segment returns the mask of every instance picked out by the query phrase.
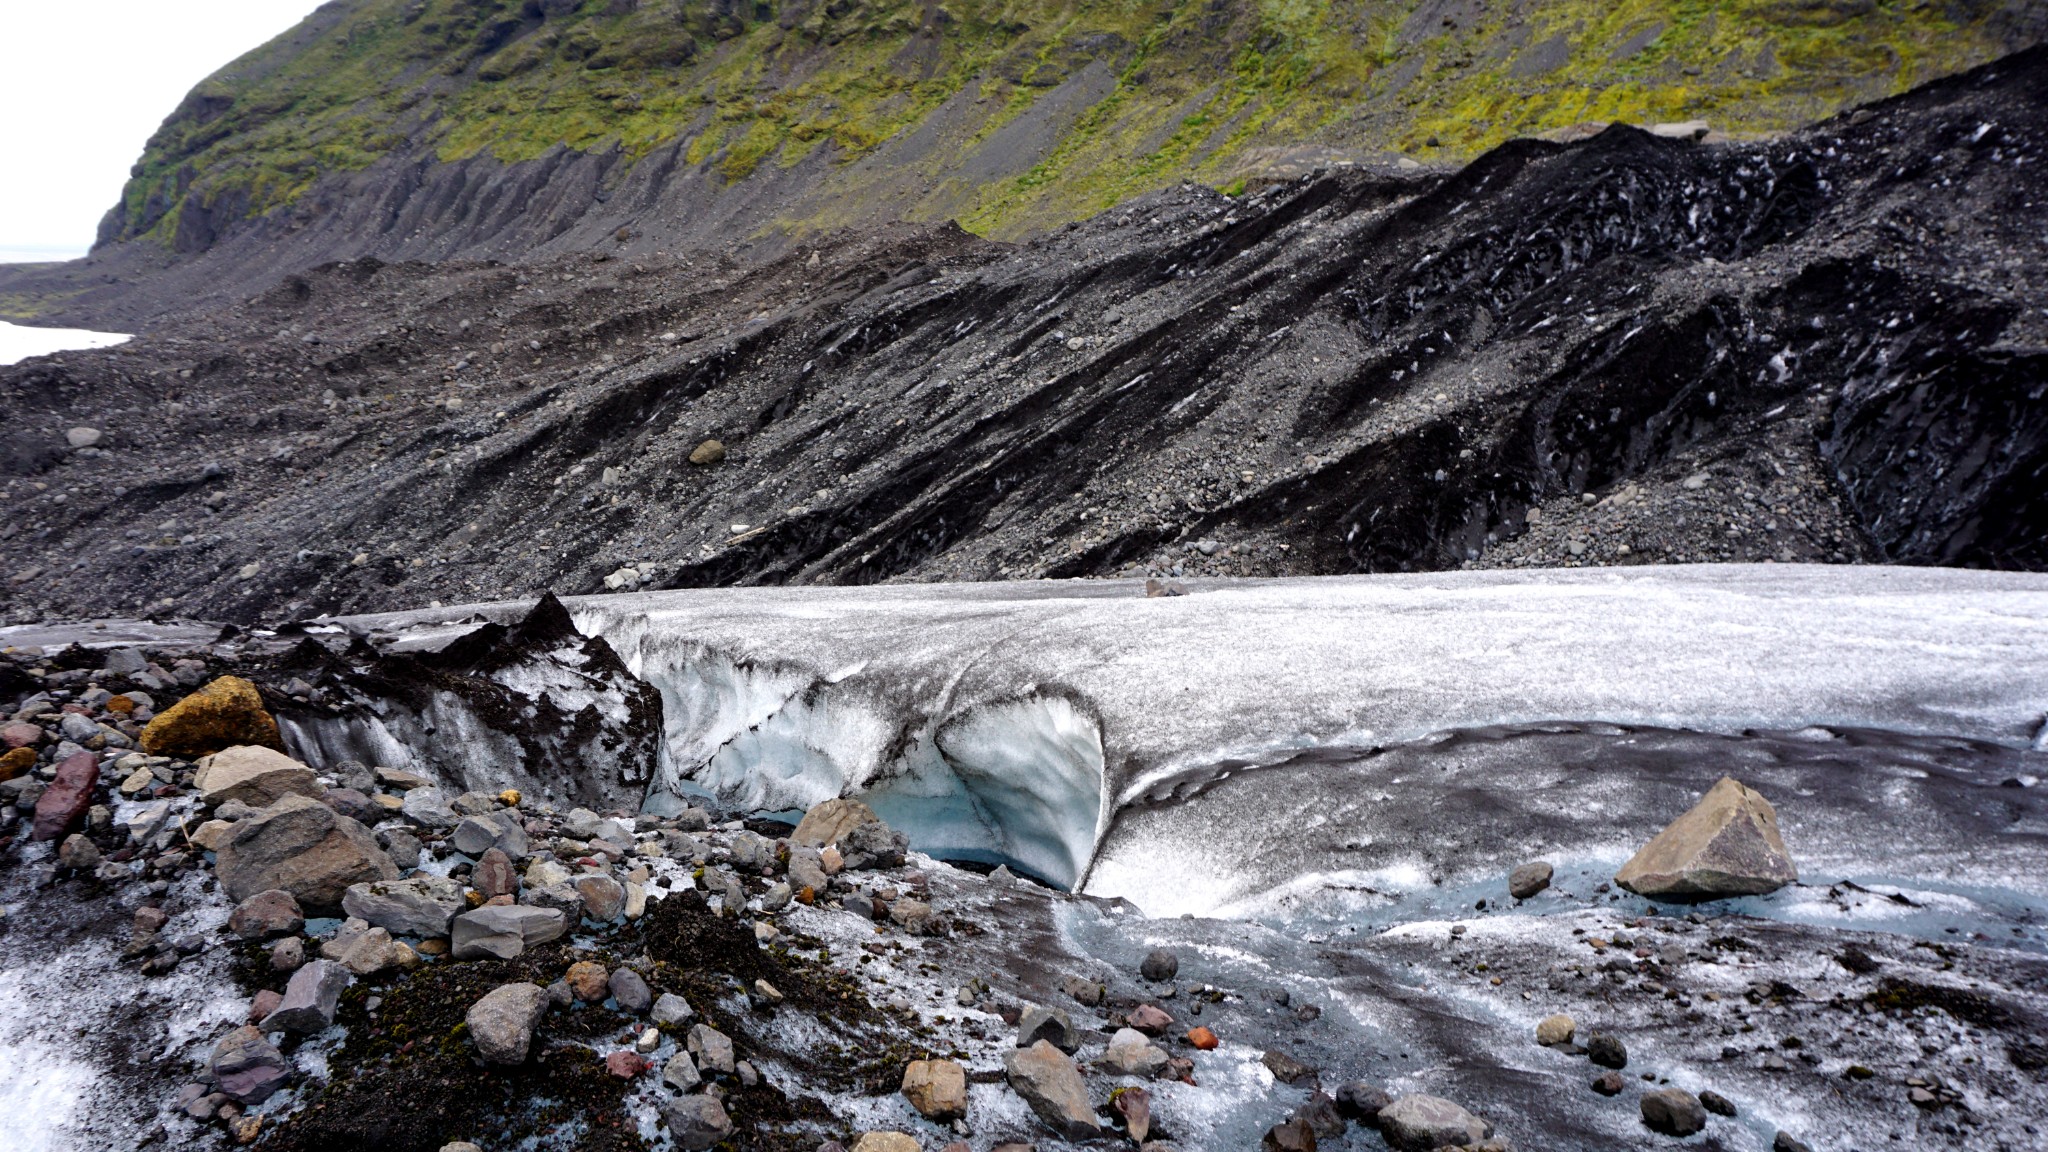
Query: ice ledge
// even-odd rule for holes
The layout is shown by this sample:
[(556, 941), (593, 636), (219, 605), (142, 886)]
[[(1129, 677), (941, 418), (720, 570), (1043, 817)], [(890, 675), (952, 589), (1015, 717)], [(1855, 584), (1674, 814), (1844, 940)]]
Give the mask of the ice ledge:
[[(1439, 730), (1566, 718), (1725, 732), (1824, 724), (1955, 735), (2029, 747), (2048, 712), (2048, 575), (1910, 568), (1719, 565), (1197, 582), (1186, 597), (1147, 599), (1134, 581), (1094, 581), (696, 590), (581, 597), (568, 602), (579, 629), (606, 637), (634, 673), (662, 688), (666, 731), (660, 787), (692, 782), (761, 807), (796, 807), (834, 793), (866, 793), (942, 851), (973, 847), (944, 841), (986, 836), (980, 848), (1073, 884), (1117, 808), (1231, 765), (1261, 763), (1294, 748), (1410, 741)], [(444, 636), (464, 616), (510, 617), (523, 607), (510, 604), (365, 617), (355, 623), (406, 636)], [(1087, 776), (1101, 773), (1091, 818)]]

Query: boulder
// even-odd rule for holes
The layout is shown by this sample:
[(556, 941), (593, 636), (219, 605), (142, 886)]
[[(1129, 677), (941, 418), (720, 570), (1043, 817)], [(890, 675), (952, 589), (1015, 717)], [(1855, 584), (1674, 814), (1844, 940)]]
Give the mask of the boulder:
[(530, 845), (520, 818), (515, 811), (501, 811), (488, 814), (463, 817), (449, 838), (457, 851), (474, 858), (479, 857), (495, 848), (514, 861), (530, 855)]
[(588, 960), (576, 962), (569, 967), (563, 978), (577, 999), (587, 1003), (600, 1003), (609, 996), (609, 974), (602, 964)]
[(1067, 1013), (1061, 1009), (1032, 1005), (1025, 1008), (1020, 1016), (1015, 1047), (1026, 1048), (1039, 1041), (1045, 1041), (1066, 1052), (1078, 1049), (1079, 1037)]
[(347, 914), (396, 934), (433, 938), (447, 936), (452, 918), (469, 908), (460, 884), (447, 878), (423, 873), (406, 879), (370, 882), (349, 886), (341, 903)]
[(517, 957), (527, 948), (559, 938), (567, 929), (566, 917), (559, 911), (522, 905), (492, 905), (461, 914), (452, 920), (450, 956), (458, 960), (493, 958), (509, 960)]
[(260, 1023), (263, 1032), (286, 1031), (302, 1034), (317, 1033), (332, 1025), (338, 1006), (339, 997), (352, 981), (351, 975), (343, 965), (324, 959), (304, 964), (293, 973), (280, 1002)]
[(1576, 1027), (1574, 1019), (1567, 1014), (1553, 1014), (1539, 1022), (1536, 1029), (1536, 1040), (1539, 1045), (1553, 1047), (1570, 1044), (1575, 1037)]
[(255, 816), (240, 821), (219, 848), (215, 865), (218, 878), (230, 898), (240, 901), (267, 889), (284, 889), (305, 908), (318, 912), (337, 911), (350, 884), (397, 879), (397, 869), (366, 827), (315, 801), (292, 793)]
[(1491, 1136), (1493, 1127), (1449, 1100), (1427, 1095), (1411, 1095), (1398, 1098), (1378, 1111), (1378, 1127), (1389, 1145), (1404, 1152), (1426, 1152), (1447, 1146), (1465, 1146), (1479, 1144)]
[(650, 1015), (655, 1024), (663, 1026), (671, 1026), (679, 1024), (693, 1017), (694, 1011), (683, 996), (672, 993), (663, 993), (654, 1003)]
[(265, 709), (256, 686), (242, 677), (224, 676), (214, 680), (156, 715), (141, 732), (141, 747), (148, 754), (195, 758), (240, 745), (254, 745), (282, 751), (283, 747), (276, 723)]
[(700, 1070), (731, 1075), (735, 1066), (734, 1048), (730, 1039), (722, 1033), (707, 1025), (699, 1024), (692, 1026), (687, 1035), (686, 1047)]
[(1146, 1034), (1127, 1027), (1117, 1031), (1111, 1038), (1104, 1056), (1095, 1062), (1097, 1068), (1115, 1075), (1149, 1078), (1155, 1077), (1165, 1070), (1170, 1057), (1164, 1049), (1152, 1044)]
[(1554, 873), (1553, 865), (1544, 861), (1535, 861), (1520, 865), (1512, 870), (1509, 879), (1510, 894), (1514, 899), (1521, 900), (1529, 899), (1550, 886)]
[(1158, 949), (1149, 953), (1140, 964), (1140, 974), (1145, 980), (1157, 983), (1173, 980), (1178, 973), (1178, 958), (1176, 953), (1167, 949)]
[(1100, 1125), (1080, 1073), (1073, 1060), (1050, 1043), (1040, 1040), (1025, 1048), (1014, 1049), (1004, 1055), (1004, 1068), (1010, 1085), (1042, 1121), (1065, 1138), (1076, 1141), (1093, 1138), (1100, 1133)]
[(611, 997), (622, 1011), (637, 1014), (647, 1012), (653, 1004), (652, 991), (640, 974), (629, 968), (622, 967), (611, 974), (607, 982)]
[(498, 987), (471, 1006), (465, 1018), (470, 1038), (481, 1058), (490, 1063), (516, 1065), (526, 1061), (535, 1029), (544, 1017), (549, 1005), (548, 992), (538, 985), (521, 982)]
[(221, 1092), (236, 1102), (247, 1105), (261, 1103), (288, 1081), (288, 1065), (279, 1050), (268, 1042), (257, 1025), (244, 1025), (229, 1032), (218, 1042), (209, 1059), (209, 1067)]
[(678, 1091), (686, 1093), (694, 1090), (703, 1081), (688, 1053), (678, 1052), (664, 1064), (662, 1075), (663, 1082)]
[(1616, 873), (1615, 882), (1630, 891), (1660, 900), (1686, 902), (1766, 893), (1797, 881), (1797, 872), (1780, 834), (1775, 811), (1763, 796), (1732, 778), (1724, 777), (1690, 810), (1679, 817), (1641, 849)]
[(688, 1095), (669, 1101), (662, 1106), (661, 1112), (675, 1146), (690, 1152), (704, 1152), (727, 1138), (733, 1130), (732, 1122), (718, 1100), (707, 1094)]
[(289, 793), (317, 800), (325, 799), (325, 791), (310, 768), (286, 755), (270, 748), (252, 745), (238, 745), (198, 759), (194, 783), (205, 806), (216, 807), (230, 800), (238, 800), (258, 808), (266, 807)]
[(581, 898), (584, 915), (596, 923), (606, 923), (616, 919), (624, 913), (625, 888), (616, 880), (607, 875), (593, 873), (575, 877), (574, 887)]
[(850, 798), (833, 798), (809, 809), (790, 838), (792, 846), (816, 849), (837, 844), (847, 869), (901, 866), (908, 844), (907, 837), (890, 829), (864, 802)]
[(94, 793), (100, 774), (97, 756), (90, 752), (78, 752), (58, 763), (54, 780), (44, 789), (34, 804), (31, 839), (35, 841), (53, 841), (80, 829), (92, 806)]
[(484, 851), (472, 871), (471, 883), (487, 900), (499, 896), (516, 896), (519, 890), (519, 876), (509, 855), (496, 847)]
[(461, 819), (452, 809), (444, 792), (439, 787), (416, 787), (405, 793), (401, 805), (401, 812), (407, 820), (427, 828), (450, 828), (456, 826)]
[(1174, 1021), (1172, 1016), (1156, 1005), (1145, 1003), (1134, 1008), (1126, 1015), (1126, 1023), (1129, 1027), (1149, 1036), (1162, 1036), (1172, 1027)]
[(1626, 1067), (1628, 1062), (1626, 1046), (1620, 1039), (1609, 1034), (1597, 1033), (1588, 1037), (1585, 1046), (1590, 1062), (1596, 1065), (1618, 1070)]
[(1707, 1114), (1700, 1100), (1688, 1092), (1675, 1088), (1664, 1088), (1646, 1092), (1640, 1100), (1640, 1110), (1643, 1123), (1652, 1130), (1668, 1136), (1684, 1137), (1696, 1134), (1706, 1128)]
[(251, 940), (296, 933), (303, 927), (304, 917), (300, 905), (290, 892), (280, 889), (272, 889), (253, 894), (239, 903), (229, 918), (229, 927), (240, 939)]
[(968, 1102), (966, 1073), (961, 1065), (950, 1059), (914, 1060), (907, 1065), (900, 1089), (903, 1095), (917, 1111), (927, 1119), (940, 1123), (966, 1119)]

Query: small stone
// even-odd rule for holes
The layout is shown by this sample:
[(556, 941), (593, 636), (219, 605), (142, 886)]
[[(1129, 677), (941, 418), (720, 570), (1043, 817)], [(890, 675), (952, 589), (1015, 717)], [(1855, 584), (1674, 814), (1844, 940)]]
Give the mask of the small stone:
[(304, 920), (302, 909), (291, 893), (280, 889), (274, 889), (255, 894), (239, 904), (229, 918), (228, 926), (240, 939), (251, 940), (295, 933), (301, 930)]
[(1641, 1099), (1640, 1107), (1643, 1123), (1654, 1131), (1674, 1137), (1690, 1136), (1703, 1130), (1707, 1122), (1707, 1114), (1701, 1102), (1690, 1093), (1676, 1088), (1664, 1088), (1646, 1092)]
[(1124, 1087), (1112, 1093), (1112, 1106), (1125, 1123), (1126, 1134), (1142, 1148), (1150, 1130), (1151, 1120), (1150, 1093), (1142, 1087)]
[(1615, 876), (1615, 883), (1641, 895), (1669, 901), (1693, 901), (1767, 893), (1797, 881), (1797, 873), (1779, 830), (1775, 810), (1763, 796), (1729, 777), (1724, 777), (1694, 806), (1639, 850)]
[(324, 800), (326, 793), (311, 768), (272, 748), (249, 745), (239, 745), (199, 758), (193, 784), (207, 807), (215, 807), (235, 799), (258, 808), (266, 807), (289, 793), (317, 800)]
[(1128, 1014), (1126, 1021), (1128, 1026), (1149, 1036), (1163, 1036), (1172, 1026), (1174, 1022), (1173, 1017), (1157, 1006), (1149, 1003), (1139, 1005)]
[(693, 465), (704, 466), (720, 463), (726, 458), (726, 448), (720, 441), (713, 439), (706, 439), (689, 453), (688, 462)]
[(1100, 1006), (1106, 997), (1107, 989), (1102, 983), (1069, 976), (1062, 981), (1062, 990), (1077, 1002), (1085, 1006), (1093, 1007)]
[(622, 967), (609, 976), (608, 985), (612, 998), (621, 1010), (637, 1014), (648, 1011), (654, 1002), (651, 990), (640, 974), (629, 968)]
[(450, 835), (450, 842), (457, 852), (477, 858), (494, 850), (514, 860), (530, 855), (530, 843), (517, 813), (509, 811), (494, 811), (483, 815), (468, 815), (461, 820)]
[(1178, 972), (1178, 958), (1175, 952), (1165, 949), (1151, 951), (1140, 964), (1140, 974), (1145, 980), (1157, 983), (1173, 980)]
[(1040, 1041), (1045, 1041), (1066, 1052), (1073, 1052), (1079, 1045), (1079, 1038), (1069, 1016), (1064, 1010), (1034, 1005), (1025, 1008), (1020, 1018), (1015, 1047), (1026, 1048)]
[(686, 1039), (686, 1047), (694, 1059), (699, 1070), (731, 1075), (734, 1069), (735, 1060), (732, 1042), (726, 1035), (707, 1025), (700, 1024), (691, 1026)]
[(1550, 886), (1554, 872), (1553, 866), (1549, 862), (1535, 861), (1520, 865), (1511, 872), (1509, 880), (1510, 895), (1519, 901), (1531, 898)]
[(1616, 1072), (1607, 1072), (1594, 1079), (1591, 1084), (1592, 1089), (1598, 1094), (1611, 1097), (1619, 1094), (1625, 1089), (1626, 1081)]
[(417, 787), (405, 793), (401, 803), (401, 812), (407, 820), (430, 829), (452, 828), (460, 822), (461, 818), (450, 805), (444, 792), (436, 787)]
[(406, 879), (352, 885), (347, 889), (342, 902), (346, 914), (398, 934), (425, 937), (447, 936), (453, 917), (469, 908), (460, 885), (444, 877), (419, 874)]
[(662, 1116), (676, 1146), (691, 1152), (702, 1152), (713, 1147), (728, 1137), (733, 1129), (732, 1122), (718, 1100), (707, 1094), (685, 1095), (662, 1105)]
[(1306, 1122), (1300, 1119), (1288, 1119), (1268, 1130), (1261, 1142), (1262, 1152), (1316, 1152), (1317, 1146), (1316, 1136)]
[(678, 1052), (664, 1064), (662, 1076), (664, 1083), (681, 1092), (690, 1092), (703, 1082), (689, 1054)]
[(1186, 1040), (1188, 1044), (1198, 1050), (1205, 1051), (1213, 1050), (1219, 1046), (1220, 1041), (1210, 1028), (1203, 1026), (1197, 1026), (1189, 1031), (1186, 1035)]
[(757, 978), (754, 983), (752, 991), (754, 1000), (757, 1005), (774, 1005), (781, 1004), (784, 1000), (783, 994), (771, 983), (765, 979)]
[(865, 1132), (857, 1139), (850, 1152), (921, 1152), (921, 1145), (914, 1137), (902, 1132), (882, 1130)]
[(252, 1025), (244, 1025), (231, 1031), (218, 1041), (209, 1059), (209, 1066), (220, 1089), (228, 1098), (245, 1105), (261, 1103), (285, 1084), (288, 1078), (288, 1065), (281, 1053), (265, 1039), (260, 1029)]
[(284, 1031), (309, 1035), (322, 1031), (333, 1023), (340, 997), (353, 980), (345, 966), (326, 960), (316, 960), (298, 968), (291, 978), (279, 1003), (260, 1025), (265, 1032)]
[(1772, 1152), (1814, 1152), (1810, 1145), (1794, 1137), (1789, 1133), (1783, 1130), (1776, 1130), (1772, 1146)]
[(470, 882), (486, 900), (500, 896), (516, 896), (519, 889), (519, 876), (511, 858), (501, 849), (493, 847), (484, 852), (472, 870)]
[(1536, 1028), (1536, 1041), (1540, 1046), (1553, 1047), (1571, 1044), (1575, 1036), (1576, 1026), (1574, 1019), (1566, 1014), (1554, 1014), (1540, 1021)]
[(221, 676), (156, 715), (143, 730), (140, 740), (142, 750), (151, 755), (199, 757), (241, 744), (283, 750), (276, 722), (263, 707), (260, 694), (252, 682), (237, 676)]
[(1378, 1114), (1394, 1098), (1383, 1089), (1366, 1081), (1352, 1081), (1341, 1085), (1337, 1090), (1335, 1102), (1340, 1114), (1358, 1119), (1370, 1125), (1376, 1124)]
[(290, 936), (278, 941), (272, 945), (269, 954), (269, 959), (272, 969), (279, 972), (294, 972), (306, 962), (304, 942), (300, 937)]
[(609, 974), (603, 965), (592, 961), (580, 961), (571, 965), (564, 976), (564, 980), (578, 999), (587, 1003), (599, 1003), (609, 996)]
[(941, 1123), (966, 1118), (968, 1102), (966, 1073), (962, 1065), (950, 1060), (936, 1059), (911, 1061), (906, 1068), (900, 1091), (915, 1109), (928, 1119)]
[(17, 779), (35, 767), (38, 759), (38, 752), (33, 747), (15, 747), (0, 755), (0, 782)]
[(526, 1060), (535, 1028), (544, 1017), (549, 1004), (547, 990), (530, 983), (513, 983), (494, 989), (471, 1007), (465, 1017), (469, 1034), (481, 1057), (489, 1063), (516, 1065)]
[(1379, 1129), (1389, 1145), (1404, 1152), (1426, 1152), (1446, 1146), (1466, 1146), (1480, 1143), (1492, 1136), (1492, 1126), (1451, 1101), (1428, 1095), (1400, 1096), (1378, 1112)]
[(1315, 1069), (1282, 1052), (1275, 1050), (1263, 1054), (1260, 1060), (1280, 1083), (1291, 1085), (1315, 1075)]
[(1070, 1140), (1085, 1140), (1100, 1134), (1100, 1126), (1079, 1071), (1071, 1058), (1047, 1041), (1039, 1039), (1028, 1047), (1015, 1049), (1005, 1054), (1004, 1063), (1007, 1078), (1011, 1086), (1049, 1127)]
[(1144, 1033), (1128, 1027), (1119, 1030), (1112, 1036), (1104, 1056), (1095, 1062), (1099, 1069), (1117, 1075), (1153, 1078), (1165, 1071), (1170, 1057), (1165, 1050), (1154, 1045)]
[(468, 1141), (453, 1141), (441, 1146), (438, 1152), (485, 1152), (480, 1146)]
[(84, 834), (74, 833), (64, 839), (58, 850), (58, 859), (62, 865), (78, 871), (91, 871), (99, 865), (102, 857), (98, 849)]
[(584, 915), (598, 923), (607, 923), (620, 917), (624, 912), (625, 894), (623, 886), (609, 875), (589, 874), (574, 878), (574, 886), (582, 900)]
[(673, 993), (664, 993), (654, 1002), (650, 1015), (655, 1024), (665, 1026), (674, 1026), (693, 1017), (695, 1013), (684, 997)]
[(57, 765), (54, 778), (34, 802), (31, 840), (36, 841), (56, 840), (81, 828), (92, 805), (100, 774), (97, 755), (82, 751), (65, 758)]
[(1699, 1093), (1698, 1098), (1701, 1106), (1711, 1113), (1725, 1117), (1732, 1118), (1738, 1115), (1737, 1107), (1730, 1099), (1714, 1091), (1706, 1090)]
[(1588, 1038), (1585, 1045), (1588, 1058), (1595, 1065), (1618, 1070), (1626, 1067), (1628, 1062), (1627, 1050), (1622, 1041), (1612, 1035), (1597, 1033)]
[(636, 1051), (623, 1049), (609, 1053), (604, 1060), (608, 1072), (615, 1077), (625, 1080), (635, 1079), (652, 1067), (652, 1062)]

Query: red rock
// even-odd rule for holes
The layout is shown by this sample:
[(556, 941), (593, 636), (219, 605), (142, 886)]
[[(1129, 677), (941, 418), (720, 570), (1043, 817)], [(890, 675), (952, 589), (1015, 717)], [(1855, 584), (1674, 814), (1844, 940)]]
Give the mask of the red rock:
[(81, 826), (93, 800), (93, 793), (100, 775), (97, 755), (82, 751), (68, 758), (58, 765), (55, 779), (36, 803), (33, 824), (32, 839), (39, 842), (57, 839)]
[(248, 1023), (257, 1023), (274, 1012), (282, 1001), (282, 994), (274, 990), (265, 989), (256, 993), (252, 1000), (248, 1016)]
[(24, 722), (12, 722), (0, 728), (0, 743), (4, 743), (8, 748), (32, 747), (40, 743), (43, 737), (43, 730), (36, 724)]
[(651, 1061), (637, 1053), (630, 1050), (621, 1050), (610, 1053), (605, 1060), (607, 1070), (616, 1077), (630, 1080), (642, 1074), (652, 1066)]
[(488, 900), (496, 897), (516, 895), (519, 885), (519, 877), (509, 856), (501, 849), (493, 847), (483, 852), (472, 873), (471, 883)]
[(1129, 1013), (1126, 1021), (1128, 1026), (1149, 1036), (1161, 1036), (1174, 1023), (1173, 1018), (1163, 1010), (1153, 1004), (1142, 1004)]
[(1220, 1041), (1212, 1031), (1205, 1026), (1197, 1026), (1188, 1032), (1186, 1038), (1188, 1043), (1198, 1050), (1206, 1051), (1213, 1050), (1219, 1046)]

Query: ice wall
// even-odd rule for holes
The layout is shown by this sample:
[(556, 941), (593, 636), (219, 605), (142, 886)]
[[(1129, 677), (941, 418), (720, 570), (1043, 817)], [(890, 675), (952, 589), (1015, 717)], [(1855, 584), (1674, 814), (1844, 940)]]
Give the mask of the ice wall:
[[(1116, 810), (1135, 801), (1168, 802), (1221, 777), (1318, 746), (1390, 746), (1442, 730), (1565, 719), (1720, 732), (1825, 724), (1966, 736), (2020, 748), (2032, 743), (2048, 709), (2048, 577), (2032, 574), (1782, 565), (1470, 573), (1191, 583), (1190, 595), (1148, 599), (1134, 582), (1104, 581), (676, 591), (579, 598), (568, 603), (579, 630), (606, 638), (633, 673), (661, 688), (665, 716), (657, 792), (695, 785), (751, 807), (797, 808), (833, 793), (868, 793), (933, 850), (975, 847), (1070, 883), (1081, 878)], [(378, 629), (433, 632), (477, 610), (465, 607), (364, 620)]]

